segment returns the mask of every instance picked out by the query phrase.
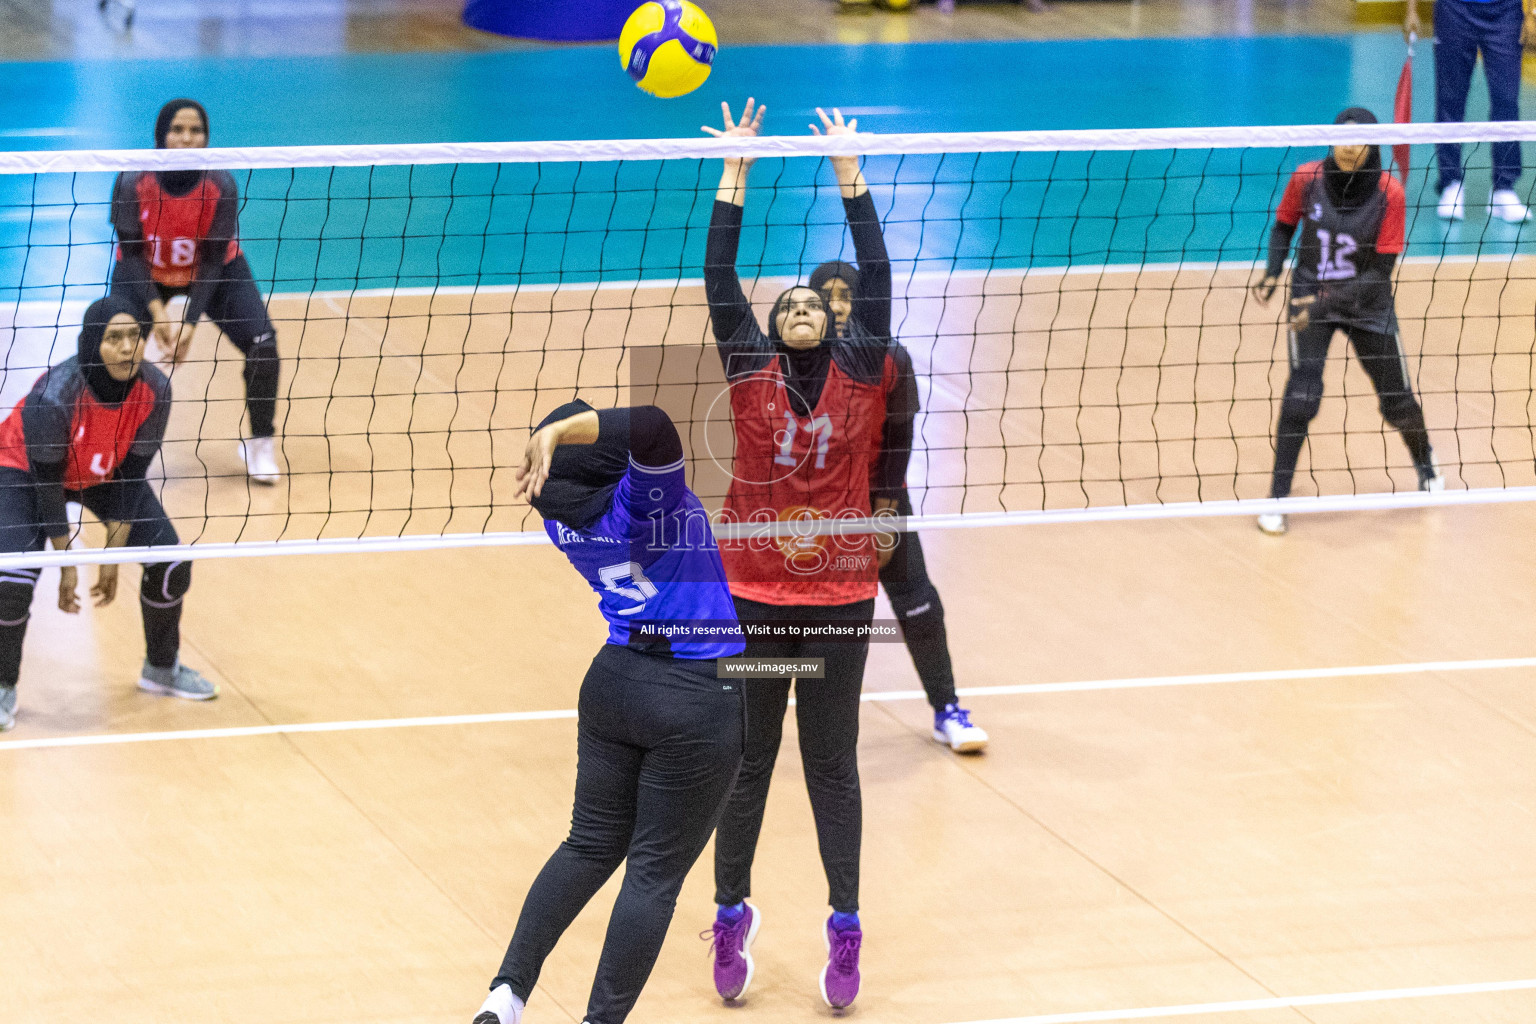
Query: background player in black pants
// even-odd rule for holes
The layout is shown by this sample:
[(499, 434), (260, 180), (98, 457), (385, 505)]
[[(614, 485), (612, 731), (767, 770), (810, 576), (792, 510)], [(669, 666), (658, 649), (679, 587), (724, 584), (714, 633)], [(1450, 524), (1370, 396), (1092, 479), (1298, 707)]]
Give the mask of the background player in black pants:
[[(118, 241), (111, 291), (135, 303), (154, 323), (158, 342), (177, 365), (185, 358), (197, 323), (205, 312), (245, 357), (244, 373), (250, 434), (237, 446), (251, 480), (273, 485), (281, 478), (274, 445), (274, 421), (280, 366), (275, 330), (239, 244), (238, 195), (234, 178), (226, 171), (185, 170), (121, 173), (114, 184), (111, 217)], [(156, 148), (201, 148), (207, 146), (209, 133), (206, 110), (194, 100), (178, 99), (165, 104), (156, 120)], [(181, 325), (171, 325), (164, 305), (173, 295), (187, 296)]]
[[(724, 513), (739, 522), (871, 515), (874, 508), (894, 508), (904, 485), (918, 400), (909, 357), (890, 336), (890, 271), (878, 217), (856, 157), (832, 158), (862, 274), (862, 301), (840, 337), (818, 292), (792, 287), (776, 300), (764, 333), (741, 286), (736, 267), (749, 160), (726, 159), (712, 214), (703, 274), (713, 330), (728, 382), (736, 447)], [(849, 1006), (858, 994), (862, 932), (857, 912), (862, 813), (857, 757), (860, 696), (868, 642), (866, 633), (851, 641), (749, 639), (748, 656), (824, 658), (825, 677), (794, 679), (801, 755), (833, 912), (823, 928), (830, 954), (818, 980), (822, 997), (834, 1009)], [(867, 537), (811, 536), (773, 542), (733, 541), (720, 547), (740, 619), (858, 627), (872, 621), (878, 563), (891, 555)], [(787, 677), (747, 681), (747, 742), (741, 772), (719, 827), (716, 843), (715, 985), (723, 999), (741, 998), (753, 978), (750, 948), (762, 918), (749, 903), (750, 875), (791, 689)], [(763, 116), (749, 100), (739, 124), (725, 107), (726, 130), (706, 129), (717, 135), (756, 136)], [(856, 125), (818, 112), (829, 135), (852, 133)]]
[[(1391, 274), (1404, 245), (1405, 199), (1400, 182), (1382, 169), (1378, 146), (1334, 146), (1326, 159), (1298, 166), (1286, 187), (1271, 234), (1267, 268), (1252, 292), (1262, 304), (1271, 300), (1298, 225), (1302, 232), (1291, 277), (1289, 350), (1290, 371), (1277, 427), (1271, 497), (1288, 497), (1300, 451), (1321, 402), (1327, 352), (1335, 332), (1344, 331), (1377, 391), (1383, 417), (1401, 433), (1416, 468), (1420, 490), (1441, 490), (1444, 486), (1434, 462), (1421, 407), (1413, 394), (1398, 331)], [(1375, 124), (1377, 118), (1367, 109), (1356, 107), (1341, 112), (1335, 124)], [(1288, 528), (1284, 514), (1259, 515), (1259, 529), (1274, 536)]]
[[(86, 309), (76, 355), (44, 371), (28, 394), (0, 422), (0, 552), (30, 552), (68, 548), (71, 534), (65, 502), (78, 501), (105, 525), (108, 547), (176, 545), (177, 534), (144, 476), (163, 439), (171, 398), (167, 377), (143, 359), (148, 322), (125, 299), (109, 296)], [(179, 627), (183, 598), (190, 585), (191, 563), (174, 560), (144, 566), (140, 597), (147, 652), (138, 685), (146, 691), (200, 700), (216, 697), (214, 684), (179, 662)], [(32, 568), (0, 568), (0, 732), (13, 726), (22, 650), (39, 570)], [(116, 598), (119, 565), (101, 565), (92, 593), (99, 608)], [(59, 608), (70, 615), (79, 612), (77, 568), (61, 567)]]
[[(653, 967), (673, 914), (679, 888), (713, 832), (742, 755), (743, 713), (739, 683), (716, 679), (716, 658), (740, 653), (743, 647), (721, 561), (701, 502), (686, 488), (682, 443), (670, 418), (654, 406), (596, 411), (575, 401), (554, 411), (531, 437), (518, 472), (517, 497), (528, 495), (552, 539), (599, 595), (600, 609), (610, 625), (609, 638), (587, 672), (579, 697), (577, 782), (570, 834), (548, 861), (528, 893), (502, 965), (474, 1024), (517, 1024), (546, 958), (565, 930), (621, 863), (627, 862), (584, 1019), (587, 1024), (621, 1024), (632, 1009)], [(716, 630), (706, 635), (666, 635), (643, 627), (695, 623)]]
[[(901, 626), (904, 640), (934, 713), (933, 738), (959, 753), (983, 750), (989, 740), (985, 731), (971, 722), (969, 712), (960, 707), (956, 693), (942, 602), (928, 574), (920, 536), (916, 533), (900, 534), (888, 561), (880, 567), (879, 577)], [(840, 335), (845, 332), (855, 309), (862, 306), (859, 269), (843, 261), (830, 261), (815, 268), (808, 285), (820, 293)], [(903, 517), (914, 514), (909, 494), (904, 485), (893, 509)]]

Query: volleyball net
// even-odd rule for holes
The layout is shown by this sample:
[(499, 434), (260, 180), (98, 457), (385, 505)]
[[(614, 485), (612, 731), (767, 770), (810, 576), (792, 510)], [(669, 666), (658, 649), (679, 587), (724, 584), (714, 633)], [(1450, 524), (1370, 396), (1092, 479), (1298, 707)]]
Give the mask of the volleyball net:
[[(1536, 225), (1504, 224), (1470, 199), (1465, 221), (1437, 219), (1432, 144), (1461, 142), (1471, 197), (1487, 179), (1493, 145), (1536, 134), (1524, 123), (1386, 125), (150, 151), (0, 153), (0, 402), (7, 415), (45, 369), (74, 353), (83, 307), (106, 292), (113, 258), (109, 205), (117, 171), (227, 168), (240, 190), (239, 244), (266, 299), (282, 358), (277, 423), (283, 475), (275, 487), (251, 482), (236, 452), (245, 409), (242, 355), (205, 320), (184, 362), (169, 368), (175, 398), (165, 441), (149, 479), (179, 530), (182, 558), (545, 542), (539, 517), (511, 494), (531, 426), (573, 396), (597, 405), (656, 403), (670, 410), (684, 436), (693, 487), (709, 509), (719, 509), (729, 483), (734, 439), (701, 276), (722, 157), (754, 157), (737, 271), (762, 323), (775, 296), (826, 260), (856, 261), (828, 156), (860, 154), (893, 266), (892, 332), (911, 354), (922, 398), (908, 480), (915, 516), (881, 527), (859, 518), (725, 527), (775, 535), (1522, 500), (1536, 496)], [(1405, 361), (1421, 403), (1447, 490), (1421, 494), (1406, 450), (1379, 413), (1374, 390), (1341, 336), (1330, 351), (1322, 410), (1313, 423), (1291, 499), (1267, 500), (1276, 419), (1288, 372), (1284, 288), (1266, 305), (1251, 293), (1289, 174), (1331, 144), (1376, 143), (1390, 169), (1394, 145), (1412, 144), (1404, 254), (1396, 273), (1396, 306)], [(96, 542), (77, 551), (0, 555), (5, 566), (143, 560), (142, 550), (106, 550)]]

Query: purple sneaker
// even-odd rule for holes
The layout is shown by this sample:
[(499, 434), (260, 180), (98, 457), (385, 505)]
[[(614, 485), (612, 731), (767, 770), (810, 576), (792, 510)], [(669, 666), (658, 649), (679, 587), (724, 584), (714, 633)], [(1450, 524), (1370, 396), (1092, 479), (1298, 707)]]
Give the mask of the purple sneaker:
[(857, 997), (860, 985), (859, 959), (863, 932), (857, 927), (841, 930), (835, 929), (829, 918), (825, 930), (825, 937), (829, 952), (828, 961), (820, 975), (820, 989), (824, 1000), (830, 1008), (840, 1010), (850, 1006)]
[(713, 926), (714, 981), (717, 992), (725, 1000), (738, 1000), (746, 994), (754, 973), (754, 963), (750, 950), (761, 923), (760, 913), (751, 903), (744, 903), (745, 912), (737, 921), (730, 922), (718, 916)]

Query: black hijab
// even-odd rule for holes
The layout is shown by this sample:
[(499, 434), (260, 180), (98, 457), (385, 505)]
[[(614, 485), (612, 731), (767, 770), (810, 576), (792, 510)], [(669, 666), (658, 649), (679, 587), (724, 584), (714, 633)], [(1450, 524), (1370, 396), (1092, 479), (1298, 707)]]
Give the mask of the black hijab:
[(101, 359), (100, 348), (105, 330), (112, 317), (120, 313), (128, 314), (138, 321), (142, 334), (148, 335), (151, 325), (143, 312), (121, 295), (109, 295), (91, 304), (85, 311), (81, 330), (77, 342), (77, 357), (80, 370), (94, 396), (105, 404), (119, 404), (126, 400), (138, 376), (122, 382), (113, 378)]
[[(809, 286), (823, 296), (824, 303), (828, 301), (827, 288), (832, 280), (841, 280), (849, 290), (850, 300), (857, 301), (859, 294), (859, 273), (856, 267), (844, 261), (828, 261), (818, 266), (813, 272), (809, 280)], [(836, 330), (835, 319), (828, 307), (829, 320), (833, 321), (833, 329)]]
[[(556, 448), (552, 456), (549, 475), (537, 497), (531, 499), (532, 506), (545, 520), (554, 520), (573, 529), (585, 529), (602, 517), (610, 506), (613, 493), (628, 469), (628, 452), (624, 447), (598, 444), (563, 445)], [(562, 405), (543, 419), (534, 430), (593, 409), (588, 403), (577, 400)]]
[[(1330, 200), (1336, 208), (1343, 210), (1359, 207), (1372, 198), (1379, 189), (1382, 165), (1379, 146), (1367, 146), (1366, 158), (1358, 168), (1351, 172), (1342, 171), (1335, 161), (1331, 148), (1324, 162), (1325, 175), (1324, 184)], [(1335, 119), (1334, 124), (1377, 124), (1377, 118), (1368, 108), (1352, 107), (1341, 112)]]
[(792, 292), (804, 286), (795, 286), (784, 291), (777, 298), (769, 314), (767, 336), (782, 357), (788, 369), (787, 382), (792, 406), (799, 415), (808, 416), (818, 401), (831, 363), (832, 353), (826, 342), (836, 338), (835, 318), (826, 310), (823, 342), (810, 349), (794, 349), (785, 344), (780, 334), (778, 320)]
[[(206, 137), (210, 132), (209, 121), (206, 109), (197, 101), (185, 98), (178, 98), (170, 101), (162, 107), (157, 117), (154, 132), (156, 149), (166, 148), (166, 140), (174, 117), (182, 110), (190, 108), (196, 110), (201, 118)], [(191, 191), (202, 179), (204, 171), (194, 169), (157, 172), (157, 179), (164, 190), (173, 195), (183, 195)]]
[(859, 272), (855, 266), (843, 261), (829, 261), (821, 264), (813, 272), (809, 280), (809, 286), (825, 297), (825, 289), (831, 280), (836, 279), (841, 280), (848, 287), (853, 298), (858, 298)]

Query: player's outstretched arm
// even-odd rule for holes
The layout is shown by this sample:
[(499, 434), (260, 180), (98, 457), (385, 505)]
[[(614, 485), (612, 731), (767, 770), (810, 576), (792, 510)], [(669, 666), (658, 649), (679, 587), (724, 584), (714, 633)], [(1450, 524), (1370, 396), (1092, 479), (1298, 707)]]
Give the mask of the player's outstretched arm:
[[(843, 199), (850, 199), (867, 194), (868, 187), (860, 168), (860, 162), (858, 156), (834, 156), (829, 158), (838, 179)], [(823, 125), (810, 124), (813, 134), (830, 136), (839, 135), (849, 136), (857, 134), (857, 118), (845, 122), (840, 110), (835, 107), (831, 118), (820, 108), (815, 110)]]
[[(752, 319), (752, 308), (742, 288), (736, 268), (744, 205), (747, 170), (752, 162), (748, 159), (727, 158), (714, 205), (707, 239), (704, 270), (705, 289), (712, 329), (718, 343), (724, 346), (736, 338), (743, 325)], [(766, 107), (757, 107), (750, 97), (739, 123), (734, 120), (727, 103), (721, 103), (726, 127), (723, 131), (706, 126), (702, 129), (718, 138), (755, 137), (759, 132)], [(728, 358), (722, 348), (722, 359)]]
[[(722, 102), (724, 130), (702, 125), (700, 129), (718, 138), (740, 138), (759, 136), (766, 105), (756, 106), (755, 99), (748, 97), (739, 123), (733, 119), (728, 102)], [(751, 158), (738, 158), (725, 158), (722, 176), (716, 195), (717, 200), (740, 206), (744, 205), (748, 173), (755, 160)]]

